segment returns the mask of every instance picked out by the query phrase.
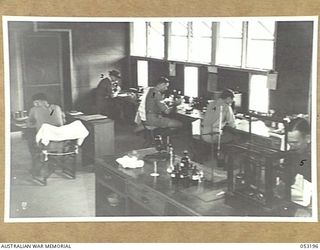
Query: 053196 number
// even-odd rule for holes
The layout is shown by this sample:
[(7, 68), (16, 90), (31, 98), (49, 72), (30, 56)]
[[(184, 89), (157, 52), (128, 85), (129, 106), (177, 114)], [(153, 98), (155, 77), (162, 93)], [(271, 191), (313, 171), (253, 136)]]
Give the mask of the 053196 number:
[(300, 244), (300, 248), (305, 249), (318, 249), (318, 243), (302, 243), (304, 244)]

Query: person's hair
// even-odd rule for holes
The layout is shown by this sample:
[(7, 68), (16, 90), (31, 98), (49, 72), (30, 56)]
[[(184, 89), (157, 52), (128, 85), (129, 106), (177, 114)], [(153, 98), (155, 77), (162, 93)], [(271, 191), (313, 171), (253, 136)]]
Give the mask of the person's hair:
[(288, 125), (288, 132), (297, 131), (298, 131), (304, 136), (310, 134), (310, 126), (307, 120), (303, 118), (299, 117), (291, 120)]
[(32, 97), (32, 100), (35, 101), (37, 100), (48, 101), (46, 94), (42, 93), (36, 93), (38, 94), (34, 94)]
[(164, 83), (169, 83), (170, 82), (168, 78), (164, 77), (160, 77), (156, 82), (155, 86), (156, 84), (156, 86), (161, 84)]
[(222, 93), (220, 97), (222, 99), (227, 99), (229, 97), (233, 99), (234, 97), (234, 92), (230, 89), (225, 89)]

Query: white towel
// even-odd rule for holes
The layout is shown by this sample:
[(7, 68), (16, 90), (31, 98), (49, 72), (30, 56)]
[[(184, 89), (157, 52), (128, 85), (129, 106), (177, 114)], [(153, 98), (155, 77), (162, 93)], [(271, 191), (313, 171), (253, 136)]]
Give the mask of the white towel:
[(137, 112), (137, 116), (140, 116), (141, 121), (146, 121), (146, 98), (150, 89), (150, 87), (149, 87), (144, 90), (144, 94), (142, 95), (140, 104)]
[(297, 174), (295, 178), (295, 182), (291, 187), (291, 199), (293, 202), (305, 207), (310, 206), (311, 202), (312, 192), (312, 185), (309, 181), (305, 180), (303, 176), (299, 174)]
[(36, 142), (38, 143), (40, 142), (46, 146), (51, 142), (49, 141), (55, 141), (72, 140), (77, 139), (77, 143), (79, 146), (83, 143), (84, 139), (88, 136), (89, 132), (88, 131), (82, 123), (81, 121), (77, 120), (67, 125), (66, 125), (58, 127), (48, 124), (44, 123), (39, 130), (36, 135)]

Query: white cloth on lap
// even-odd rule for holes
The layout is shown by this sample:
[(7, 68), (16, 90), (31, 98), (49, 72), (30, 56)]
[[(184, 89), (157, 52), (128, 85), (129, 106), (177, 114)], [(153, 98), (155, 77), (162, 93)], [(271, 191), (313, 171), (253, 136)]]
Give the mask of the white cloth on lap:
[(89, 133), (85, 126), (83, 125), (81, 121), (77, 120), (69, 124), (62, 126), (59, 127), (44, 123), (39, 130), (36, 135), (36, 141), (39, 145), (40, 142), (46, 146), (51, 142), (49, 141), (57, 141), (72, 140), (77, 139), (77, 144), (80, 146), (88, 135)]
[(151, 88), (146, 88), (144, 91), (144, 93), (142, 97), (141, 96), (141, 101), (139, 106), (138, 109), (136, 116), (136, 123), (139, 123), (139, 119), (141, 123), (141, 121), (146, 121), (146, 98), (150, 89)]

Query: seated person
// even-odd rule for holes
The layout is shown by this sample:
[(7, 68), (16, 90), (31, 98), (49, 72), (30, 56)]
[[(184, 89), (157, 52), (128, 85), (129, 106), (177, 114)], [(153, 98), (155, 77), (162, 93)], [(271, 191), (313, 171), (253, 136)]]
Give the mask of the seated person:
[[(201, 133), (201, 139), (209, 143), (214, 143), (218, 142), (218, 138), (221, 131), (225, 126), (236, 127), (235, 121), (235, 117), (231, 105), (233, 103), (234, 95), (233, 90), (225, 89), (221, 95), (218, 100), (211, 101), (207, 106), (207, 110), (204, 117), (202, 124)], [(224, 133), (221, 138), (221, 142), (226, 142), (231, 140), (231, 136)]]
[(40, 170), (38, 164), (39, 159), (37, 159), (38, 153), (38, 148), (36, 142), (36, 134), (43, 124), (45, 123), (56, 126), (62, 126), (65, 122), (65, 115), (61, 109), (58, 105), (50, 104), (48, 102), (47, 96), (43, 93), (36, 93), (32, 98), (34, 106), (30, 109), (29, 116), (27, 122), (27, 129), (25, 134), (27, 141), (29, 150), (31, 154), (33, 162), (31, 172), (33, 176), (39, 175)]
[(118, 95), (121, 90), (121, 88), (119, 84), (120, 78), (121, 80), (120, 72), (119, 72), (115, 70), (111, 70), (110, 72), (109, 70), (109, 77), (107, 77), (101, 80), (98, 85), (96, 89), (96, 102), (97, 112), (101, 114), (106, 115), (111, 118), (115, 118), (113, 117), (119, 112), (117, 112), (115, 103), (113, 99), (114, 98)]
[[(182, 123), (179, 121), (171, 118), (165, 117), (161, 114), (168, 114), (172, 111), (174, 107), (180, 104), (179, 102), (173, 104), (171, 108), (165, 104), (164, 99), (162, 95), (167, 89), (169, 85), (169, 80), (164, 77), (159, 78), (154, 87), (151, 87), (146, 90), (142, 98), (140, 105), (138, 109), (137, 116), (140, 116), (140, 119), (145, 122), (146, 125), (153, 126), (159, 128), (178, 128), (182, 127)], [(137, 120), (136, 118), (136, 123), (138, 123)]]
[(55, 126), (62, 126), (65, 122), (65, 116), (61, 109), (58, 105), (50, 104), (48, 103), (48, 99), (44, 93), (37, 93), (39, 94), (35, 94), (32, 98), (34, 107), (31, 108), (29, 113), (29, 117), (27, 121), (27, 124), (28, 128), (34, 128), (38, 131), (44, 122)]
[(295, 152), (290, 161), (292, 165), (292, 181), (293, 185), (291, 187), (291, 200), (296, 204), (298, 204), (296, 214), (296, 216), (311, 216), (311, 196), (312, 198), (311, 189), (312, 191), (311, 182), (311, 161), (310, 132), (310, 128), (309, 124), (305, 119), (301, 118), (295, 118), (289, 123), (288, 130), (288, 137), (289, 151)]

